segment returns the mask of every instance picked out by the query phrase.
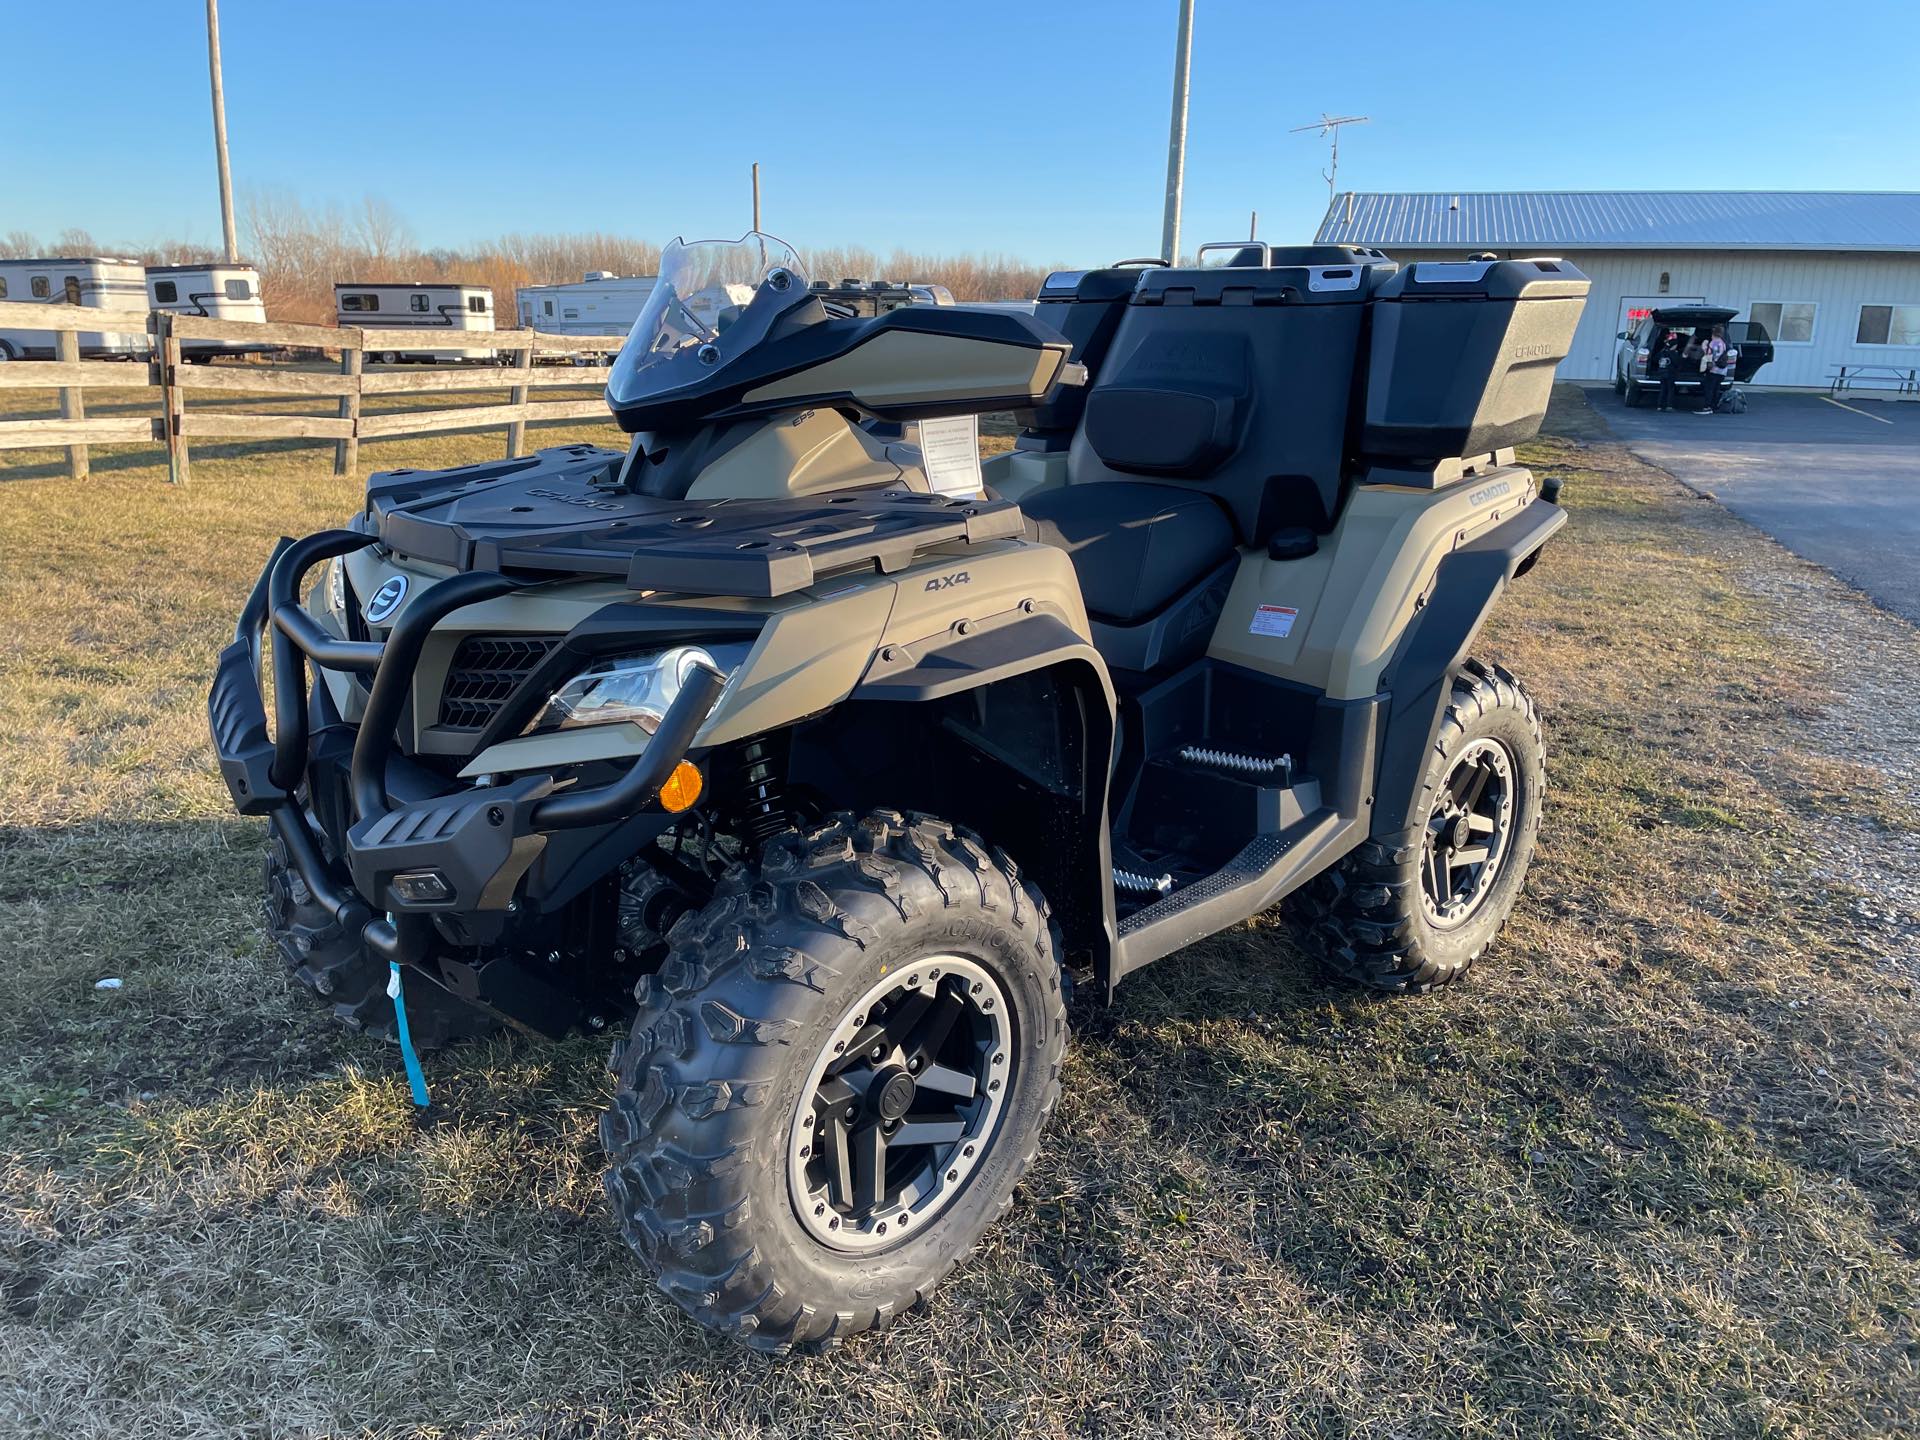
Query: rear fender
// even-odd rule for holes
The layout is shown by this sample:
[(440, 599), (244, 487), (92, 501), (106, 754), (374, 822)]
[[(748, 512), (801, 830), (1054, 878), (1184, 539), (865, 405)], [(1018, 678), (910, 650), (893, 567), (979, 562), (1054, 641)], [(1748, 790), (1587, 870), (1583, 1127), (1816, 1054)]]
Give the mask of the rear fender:
[(1384, 675), (1382, 687), (1390, 696), (1379, 764), (1372, 833), (1377, 837), (1401, 832), (1420, 818), (1412, 815), (1427, 762), (1437, 739), (1454, 677), (1497, 598), (1512, 579), (1531, 565), (1546, 541), (1566, 523), (1566, 511), (1547, 500), (1535, 499), (1509, 518), (1450, 553), (1438, 566), (1428, 600), (1404, 631)]

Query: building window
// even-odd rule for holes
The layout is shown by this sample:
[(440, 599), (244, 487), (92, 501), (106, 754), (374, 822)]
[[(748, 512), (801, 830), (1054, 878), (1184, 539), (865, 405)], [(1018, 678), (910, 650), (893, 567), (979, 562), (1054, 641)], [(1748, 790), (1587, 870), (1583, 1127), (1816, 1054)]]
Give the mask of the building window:
[(1749, 309), (1749, 320), (1759, 325), (1776, 344), (1810, 344), (1813, 340), (1816, 306), (1813, 302), (1754, 302)]
[(1658, 293), (1662, 295), (1670, 294), (1670, 272), (1662, 271), (1659, 277), (1658, 286)]
[(253, 297), (250, 282), (243, 278), (230, 278), (224, 282), (224, 292), (227, 299), (239, 301), (244, 301)]
[(577, 320), (579, 314), (578, 309), (568, 308), (563, 311), (563, 318), (570, 320)]
[(0, 276), (0, 299), (7, 299), (7, 283), (4, 276)]
[(1920, 346), (1920, 305), (1862, 305), (1856, 332), (1856, 343), (1865, 345)]
[(378, 296), (373, 294), (348, 294), (341, 297), (341, 311), (346, 312), (377, 312), (380, 308)]
[(475, 295), (468, 298), (468, 310), (473, 313), (484, 314), (488, 308), (487, 297)]
[(416, 294), (409, 296), (410, 308), (413, 312), (424, 313), (429, 310), (429, 297), (424, 294)]
[(551, 299), (543, 301), (543, 315), (550, 317), (554, 314), (554, 303)]
[(67, 304), (78, 306), (82, 304), (81, 286), (79, 278), (73, 275), (64, 276), (63, 289), (64, 297)]
[(48, 298), (51, 294), (49, 277), (42, 275), (30, 277), (30, 290), (33, 297), (43, 299)]
[(169, 304), (176, 303), (178, 296), (176, 282), (168, 281), (156, 281), (154, 288), (154, 300), (160, 304)]

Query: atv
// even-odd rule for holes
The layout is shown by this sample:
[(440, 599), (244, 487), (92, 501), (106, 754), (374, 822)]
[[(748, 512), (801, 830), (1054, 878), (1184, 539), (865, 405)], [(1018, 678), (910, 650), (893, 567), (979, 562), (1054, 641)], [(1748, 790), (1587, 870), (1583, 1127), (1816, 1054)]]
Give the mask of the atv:
[[(1132, 263), (1049, 278), (1034, 314), (918, 305), (860, 317), (814, 293), (791, 249), (757, 232), (734, 244), (675, 244), (606, 387), (627, 451), (571, 444), (492, 464), (372, 475), (363, 508), (345, 527), (278, 544), (220, 657), (208, 707), (220, 768), (241, 813), (267, 818), (266, 924), (296, 979), (350, 1024), (429, 1048), (509, 1024), (545, 1037), (616, 1027), (605, 1188), (622, 1232), (688, 1313), (760, 1350), (816, 1349), (919, 1303), (1007, 1207), (1059, 1096), (1072, 976), (1098, 1001), (1131, 972), (1285, 901), (1303, 944), (1343, 976), (1386, 991), (1425, 991), (1458, 979), (1493, 940), (1518, 897), (1540, 826), (1544, 755), (1535, 708), (1512, 674), (1468, 656), (1488, 607), (1566, 519), (1510, 449), (1535, 434), (1588, 285), (1562, 260), (1396, 264), (1372, 249), (1240, 245), (1203, 267)], [(980, 470), (939, 429), (984, 411), (1016, 411), (1019, 441)]]

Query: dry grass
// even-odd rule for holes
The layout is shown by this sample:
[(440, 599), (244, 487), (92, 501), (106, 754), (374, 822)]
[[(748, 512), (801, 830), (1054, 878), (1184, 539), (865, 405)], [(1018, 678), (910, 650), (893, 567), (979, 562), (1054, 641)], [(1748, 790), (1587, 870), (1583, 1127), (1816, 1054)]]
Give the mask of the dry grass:
[[(1268, 921), (1207, 941), (1129, 981), (1114, 1009), (1079, 1012), (1066, 1105), (1008, 1221), (923, 1314), (823, 1359), (769, 1364), (706, 1337), (654, 1292), (601, 1211), (593, 1121), (606, 1092), (599, 1044), (502, 1041), (430, 1060), (440, 1123), (415, 1130), (394, 1056), (334, 1032), (287, 992), (253, 921), (258, 827), (231, 818), (202, 740), (204, 676), (269, 538), (325, 523), (356, 500), (316, 456), (198, 456), (193, 490), (165, 490), (149, 463), (0, 490), (0, 1290), (0, 1434), (36, 1434), (1172, 1434), (1826, 1436), (1909, 1433), (1920, 1423), (1915, 1317), (1920, 1305), (1920, 1035), (1911, 929), (1861, 934), (1845, 886), (1811, 879), (1798, 851), (1809, 812), (1890, 830), (1916, 821), (1838, 756), (1800, 784), (1834, 663), (1782, 628), (1747, 582), (1795, 562), (1717, 509), (1609, 446), (1560, 437), (1535, 447), (1533, 463), (1565, 473), (1575, 523), (1509, 600), (1485, 649), (1529, 677), (1547, 718), (1555, 789), (1532, 884), (1506, 940), (1457, 994), (1386, 1004), (1324, 982)], [(376, 463), (446, 464), (499, 452), (494, 438), (377, 446)], [(1881, 663), (1920, 669), (1909, 631)]]

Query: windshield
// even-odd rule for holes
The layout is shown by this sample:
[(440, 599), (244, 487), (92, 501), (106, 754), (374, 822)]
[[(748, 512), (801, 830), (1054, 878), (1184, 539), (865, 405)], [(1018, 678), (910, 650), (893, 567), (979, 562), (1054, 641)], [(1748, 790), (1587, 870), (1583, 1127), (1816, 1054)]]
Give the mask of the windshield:
[(800, 258), (783, 240), (752, 231), (737, 241), (673, 241), (662, 253), (659, 276), (614, 365), (607, 389), (608, 402), (617, 413), (625, 406), (700, 383), (764, 338), (773, 320), (808, 288)]

